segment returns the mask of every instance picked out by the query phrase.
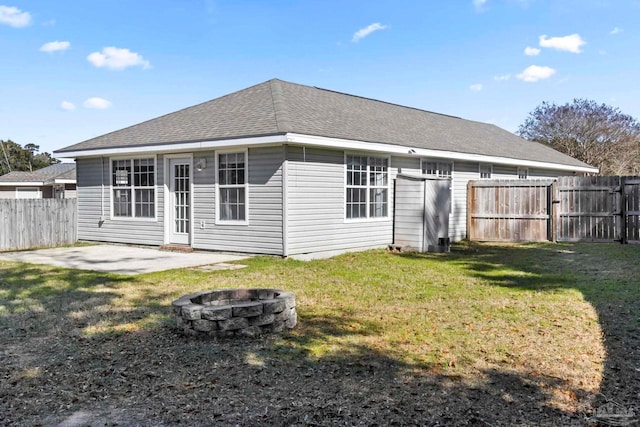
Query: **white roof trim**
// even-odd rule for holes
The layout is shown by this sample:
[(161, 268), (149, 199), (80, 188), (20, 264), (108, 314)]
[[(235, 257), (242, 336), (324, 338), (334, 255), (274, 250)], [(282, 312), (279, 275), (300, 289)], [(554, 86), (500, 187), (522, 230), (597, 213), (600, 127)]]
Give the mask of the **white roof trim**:
[(0, 182), (0, 186), (26, 186), (31, 187), (42, 186), (46, 185), (44, 182), (40, 181), (24, 181), (22, 182), (18, 181), (14, 182), (6, 181), (2, 181), (4, 182)]
[(286, 143), (285, 135), (275, 135), (275, 136), (241, 138), (185, 143), (178, 143), (140, 146), (111, 148), (80, 150), (61, 153), (54, 151), (55, 157), (66, 158), (74, 158), (136, 154), (150, 154), (187, 152), (213, 148), (215, 149), (227, 147), (251, 145), (261, 145), (279, 143)]
[(598, 168), (590, 167), (573, 166), (548, 162), (534, 161), (512, 158), (447, 151), (418, 148), (407, 146), (348, 140), (322, 137), (288, 133), (287, 138), (288, 142), (306, 145), (313, 145), (346, 149), (380, 152), (390, 153), (398, 155), (435, 158), (439, 158), (453, 160), (462, 160), (486, 163), (525, 166), (539, 168), (594, 173), (598, 173)]
[(76, 180), (74, 179), (59, 179), (57, 178), (53, 180), (54, 185), (55, 184), (76, 184)]
[(260, 137), (236, 138), (232, 139), (196, 142), (192, 143), (179, 143), (113, 148), (81, 150), (59, 153), (54, 150), (55, 157), (68, 158), (76, 158), (115, 155), (140, 154), (151, 154), (195, 151), (207, 149), (217, 149), (236, 146), (252, 146), (267, 145), (279, 143), (289, 143), (350, 150), (391, 153), (396, 155), (426, 157), (509, 165), (576, 172), (597, 173), (599, 168), (566, 165), (558, 163), (535, 161), (495, 156), (448, 151), (427, 149), (389, 144), (359, 141), (292, 133), (288, 134)]

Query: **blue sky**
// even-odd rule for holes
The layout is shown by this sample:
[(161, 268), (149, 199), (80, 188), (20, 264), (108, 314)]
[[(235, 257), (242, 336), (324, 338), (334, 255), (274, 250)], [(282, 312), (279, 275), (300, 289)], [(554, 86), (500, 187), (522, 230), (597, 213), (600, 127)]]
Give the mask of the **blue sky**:
[(0, 139), (40, 145), (42, 152), (54, 150), (274, 78), (325, 88), (490, 123), (514, 132), (536, 106), (545, 101), (564, 103), (576, 98), (588, 98), (620, 108), (625, 113), (640, 119), (640, 0), (424, 0), (420, 1), (296, 0), (91, 0), (0, 0)]

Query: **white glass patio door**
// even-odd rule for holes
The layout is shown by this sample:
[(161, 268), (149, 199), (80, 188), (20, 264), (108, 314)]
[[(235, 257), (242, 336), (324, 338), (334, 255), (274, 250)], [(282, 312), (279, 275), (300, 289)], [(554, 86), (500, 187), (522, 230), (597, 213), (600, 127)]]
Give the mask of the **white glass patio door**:
[(190, 233), (191, 227), (190, 218), (191, 214), (190, 203), (190, 166), (191, 162), (189, 158), (180, 159), (177, 158), (169, 160), (170, 178), (169, 192), (170, 196), (169, 199), (171, 204), (169, 208), (170, 216), (170, 243), (188, 245), (190, 242)]

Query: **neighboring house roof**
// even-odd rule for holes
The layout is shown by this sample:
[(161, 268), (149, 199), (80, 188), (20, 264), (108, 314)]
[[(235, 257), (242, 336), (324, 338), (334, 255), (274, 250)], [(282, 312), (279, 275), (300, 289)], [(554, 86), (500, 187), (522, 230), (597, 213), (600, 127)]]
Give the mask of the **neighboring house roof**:
[(25, 185), (29, 184), (34, 185), (48, 185), (58, 183), (75, 183), (76, 179), (76, 167), (75, 163), (58, 163), (31, 172), (25, 171), (14, 171), (0, 176), (0, 185), (16, 185), (18, 184)]
[(292, 134), (296, 134), (393, 145), (405, 147), (527, 160), (586, 168), (591, 166), (541, 144), (525, 140), (497, 126), (319, 88), (301, 85), (274, 79), (237, 92), (58, 150), (58, 154), (86, 152), (109, 148), (135, 148), (149, 146)]

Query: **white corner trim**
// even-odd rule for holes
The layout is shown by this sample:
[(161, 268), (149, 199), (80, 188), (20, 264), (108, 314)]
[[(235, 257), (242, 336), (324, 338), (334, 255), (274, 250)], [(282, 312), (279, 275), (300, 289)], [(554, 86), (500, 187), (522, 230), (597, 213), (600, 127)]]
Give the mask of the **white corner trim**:
[(288, 157), (288, 147), (285, 143), (284, 150), (284, 159), (282, 165), (281, 179), (282, 181), (282, 204), (283, 208), (282, 219), (282, 245), (283, 257), (287, 257), (289, 251), (288, 246), (288, 239), (289, 235), (288, 228), (288, 214), (289, 210), (288, 199), (288, 166), (289, 162)]

